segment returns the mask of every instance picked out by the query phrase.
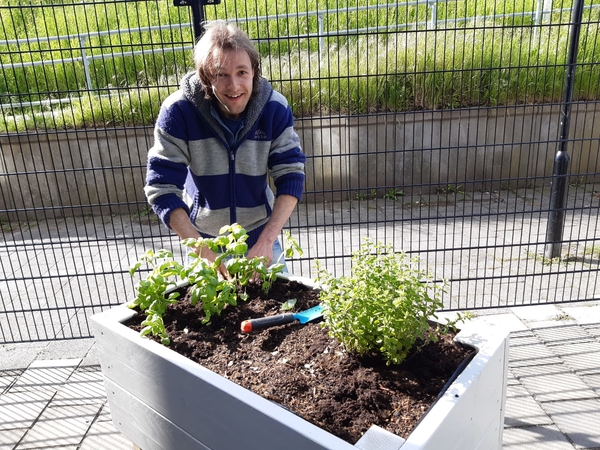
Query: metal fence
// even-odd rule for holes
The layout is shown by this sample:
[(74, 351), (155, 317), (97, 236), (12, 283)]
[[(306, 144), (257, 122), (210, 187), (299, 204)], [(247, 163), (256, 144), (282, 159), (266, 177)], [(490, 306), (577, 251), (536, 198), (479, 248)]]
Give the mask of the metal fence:
[(255, 42), (263, 58), (263, 73), (290, 101), (307, 161), (306, 193), (287, 226), (305, 253), (287, 264), (293, 273), (311, 277), (315, 259), (336, 275), (349, 274), (349, 257), (367, 235), (420, 258), (420, 265), (448, 283), (444, 309), (455, 310), (597, 300), (600, 296), (598, 281), (600, 185), (599, 128), (596, 123), (599, 93), (598, 4), (594, 1), (489, 2), (418, 1), (397, 3), (358, 2), (302, 3), (263, 0), (251, 3), (225, 1), (209, 5), (118, 1), (0, 6), (0, 224), (2, 228), (0, 290), (0, 343), (88, 337), (90, 315), (129, 299), (135, 282), (127, 268), (148, 248), (171, 247), (184, 258), (178, 241), (149, 211), (142, 193), (147, 149), (152, 145), (153, 122), (162, 101), (191, 67), (191, 51), (201, 18), (235, 20)]

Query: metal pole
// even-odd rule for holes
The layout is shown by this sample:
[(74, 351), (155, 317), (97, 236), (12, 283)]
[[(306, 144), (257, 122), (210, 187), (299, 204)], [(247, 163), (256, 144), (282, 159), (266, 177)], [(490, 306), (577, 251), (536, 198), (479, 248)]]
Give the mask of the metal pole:
[(205, 19), (204, 17), (203, 0), (189, 0), (191, 3), (191, 7), (193, 23), (194, 38), (194, 42), (198, 41), (204, 32), (204, 28), (203, 24)]
[(573, 92), (573, 87), (582, 17), (583, 7), (583, 0), (576, 0), (573, 11), (569, 45), (568, 62), (565, 84), (564, 99), (561, 109), (561, 117), (559, 137), (559, 148), (555, 156), (553, 170), (553, 174), (550, 199), (550, 208), (546, 236), (545, 257), (550, 259), (560, 257), (565, 215), (567, 178), (568, 163), (570, 159), (567, 149)]
[(178, 7), (189, 6), (191, 7), (192, 17), (192, 22), (194, 37), (194, 44), (198, 41), (204, 32), (204, 28), (203, 24), (205, 20), (205, 18), (203, 6), (207, 4), (216, 4), (220, 3), (220, 0), (173, 0), (173, 4)]

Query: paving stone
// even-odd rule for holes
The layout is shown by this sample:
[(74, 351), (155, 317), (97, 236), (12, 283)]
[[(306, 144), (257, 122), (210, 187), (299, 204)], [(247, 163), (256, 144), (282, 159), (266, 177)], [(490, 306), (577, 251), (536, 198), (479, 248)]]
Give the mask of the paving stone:
[(538, 365), (518, 367), (511, 368), (514, 375), (520, 380), (523, 385), (533, 396), (536, 401), (541, 402), (592, 398), (597, 394), (587, 385), (564, 364), (558, 364), (556, 365)]
[(117, 430), (112, 423), (104, 421), (100, 422), (96, 421), (92, 426), (86, 436), (79, 450), (132, 450), (133, 444), (130, 440)]
[(95, 342), (93, 338), (88, 338), (84, 339), (74, 339), (54, 341), (49, 342), (47, 346), (41, 351), (37, 358), (39, 360), (48, 360), (81, 359), (84, 354), (85, 356)]
[(521, 385), (520, 381), (516, 378), (509, 367), (508, 371), (507, 372), (507, 386), (520, 385)]
[(34, 450), (43, 447), (78, 446), (82, 441), (86, 433), (90, 427), (99, 410), (99, 406), (93, 405), (80, 405), (76, 406), (67, 406), (47, 407), (37, 421), (18, 446), (18, 450)]
[(0, 345), (0, 370), (25, 369), (33, 362), (46, 345), (46, 343), (23, 343), (7, 345), (7, 344)]
[(565, 325), (541, 328), (534, 330), (534, 334), (544, 343), (550, 347), (559, 347), (571, 344), (595, 342), (595, 339), (581, 327), (575, 324), (568, 324), (570, 325)]
[(510, 384), (507, 388), (507, 394), (505, 412), (505, 427), (519, 427), (537, 425), (552, 425), (553, 423), (551, 419), (540, 406), (532, 397), (530, 393), (521, 385), (515, 386)]
[(582, 326), (583, 329), (592, 336), (593, 336), (597, 339), (600, 339), (600, 324), (595, 324), (593, 325), (586, 325)]
[(494, 314), (480, 315), (477, 313), (478, 315), (472, 319), (465, 322), (461, 329), (466, 329), (471, 326), (479, 327), (482, 326), (493, 326), (505, 329), (511, 332), (515, 332), (527, 330), (526, 325), (522, 322), (513, 314)]
[(560, 402), (552, 402), (544, 405), (545, 410), (550, 416), (561, 431), (567, 435), (577, 447), (593, 449), (600, 448), (600, 399), (596, 398), (595, 399)]
[(573, 327), (577, 325), (573, 319), (569, 319), (563, 320), (558, 318), (553, 320), (534, 322), (529, 322), (528, 325), (529, 327), (534, 333), (540, 330), (548, 328), (553, 329), (559, 327)]
[(50, 401), (54, 393), (44, 390), (36, 392), (24, 392), (6, 393), (0, 396), (0, 430), (4, 430), (22, 428), (29, 428), (34, 422)]
[(600, 395), (600, 374), (596, 374), (592, 375), (582, 375), (581, 378), (584, 382), (585, 383), (593, 389)]
[(596, 324), (600, 324), (600, 303), (596, 302), (586, 303), (581, 304), (572, 306), (561, 306), (560, 308), (567, 314), (575, 319), (577, 323), (581, 325)]
[(574, 450), (573, 446), (555, 425), (549, 426), (538, 426), (522, 428), (510, 428), (504, 429), (502, 450)]
[(106, 400), (106, 394), (103, 375), (98, 371), (75, 371), (63, 386), (61, 386), (56, 395), (52, 401), (52, 406), (65, 406), (72, 405), (95, 404), (102, 405)]
[[(585, 344), (575, 345), (565, 346), (561, 348), (561, 354), (560, 358), (579, 376), (587, 375), (600, 374), (600, 349), (598, 349), (598, 344), (593, 345)], [(571, 349), (572, 353), (568, 353)]]
[(544, 322), (551, 321), (562, 315), (562, 311), (555, 305), (545, 304), (538, 305), (522, 306), (510, 308), (510, 311), (518, 318), (531, 326), (531, 322)]
[(9, 392), (19, 392), (31, 390), (44, 390), (42, 389), (56, 390), (68, 379), (79, 364), (82, 359), (66, 359), (64, 360), (37, 360), (33, 362), (10, 389)]
[(538, 365), (561, 364), (561, 359), (554, 354), (548, 347), (538, 341), (535, 343), (523, 345), (519, 345), (511, 340), (511, 343), (509, 349), (509, 363), (510, 367), (516, 367)]
[(521, 331), (515, 331), (511, 332), (511, 346), (512, 343), (525, 345), (527, 344), (540, 343), (539, 339), (535, 337), (532, 331), (528, 329)]
[(96, 422), (107, 421), (112, 421), (112, 419), (110, 411), (110, 407), (108, 401), (106, 401), (103, 406), (96, 420)]
[(82, 367), (96, 367), (100, 371), (100, 361), (98, 353), (96, 344), (94, 343), (90, 348), (86, 354), (81, 364)]
[(22, 429), (0, 430), (0, 450), (13, 450), (14, 447), (28, 430), (26, 427)]
[(0, 395), (10, 386), (14, 383), (17, 378), (21, 375), (22, 371), (18, 370), (7, 370), (3, 371), (0, 371)]

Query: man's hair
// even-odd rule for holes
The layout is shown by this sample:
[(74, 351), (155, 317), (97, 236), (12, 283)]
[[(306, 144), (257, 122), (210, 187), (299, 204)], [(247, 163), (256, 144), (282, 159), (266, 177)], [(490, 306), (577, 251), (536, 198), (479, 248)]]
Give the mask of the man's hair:
[(197, 72), (204, 92), (207, 99), (213, 99), (214, 95), (211, 88), (213, 79), (217, 72), (219, 64), (219, 58), (224, 50), (244, 50), (249, 56), (253, 72), (253, 88), (252, 97), (259, 93), (259, 82), (261, 73), (260, 68), (260, 55), (246, 33), (234, 25), (221, 20), (211, 21), (204, 23), (205, 31), (195, 46), (193, 55), (195, 66)]

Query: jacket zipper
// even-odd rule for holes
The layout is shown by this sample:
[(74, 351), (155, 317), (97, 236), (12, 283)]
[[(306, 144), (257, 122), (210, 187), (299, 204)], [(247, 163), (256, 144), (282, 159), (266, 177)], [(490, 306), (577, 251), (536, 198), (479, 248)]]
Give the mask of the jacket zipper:
[(235, 170), (235, 151), (232, 147), (230, 150), (230, 224), (233, 224), (237, 222), (236, 208), (235, 187), (236, 187), (235, 178), (236, 173)]

